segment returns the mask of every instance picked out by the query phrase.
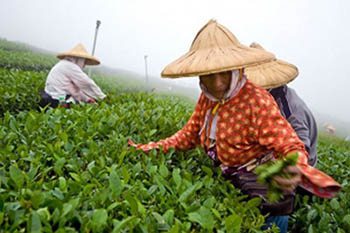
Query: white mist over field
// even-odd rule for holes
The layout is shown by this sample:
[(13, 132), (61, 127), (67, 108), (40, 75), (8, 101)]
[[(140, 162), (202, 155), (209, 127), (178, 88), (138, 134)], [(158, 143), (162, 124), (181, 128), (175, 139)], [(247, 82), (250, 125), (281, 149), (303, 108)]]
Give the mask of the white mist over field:
[[(331, 116), (345, 122), (350, 122), (349, 88), (350, 84), (350, 67), (348, 59), (350, 52), (350, 2), (343, 0), (297, 0), (291, 1), (269, 0), (252, 0), (248, 1), (226, 0), (211, 1), (207, 0), (178, 0), (174, 1), (164, 0), (130, 0), (126, 1), (116, 0), (62, 0), (58, 1), (36, 0), (0, 0), (0, 37), (26, 43), (55, 52), (67, 51), (80, 41), (91, 51), (95, 29), (95, 21), (100, 19), (102, 23), (99, 31), (95, 56), (100, 58), (103, 64), (115, 68), (133, 71), (143, 75), (145, 70), (144, 56), (147, 55), (148, 71), (153, 79), (159, 79), (163, 67), (188, 51), (192, 41), (197, 32), (211, 17), (231, 30), (242, 43), (248, 45), (254, 40), (281, 59), (296, 65), (299, 69), (299, 77), (290, 84), (310, 107), (313, 111)], [(183, 85), (197, 87), (199, 82), (196, 77), (169, 81)]]

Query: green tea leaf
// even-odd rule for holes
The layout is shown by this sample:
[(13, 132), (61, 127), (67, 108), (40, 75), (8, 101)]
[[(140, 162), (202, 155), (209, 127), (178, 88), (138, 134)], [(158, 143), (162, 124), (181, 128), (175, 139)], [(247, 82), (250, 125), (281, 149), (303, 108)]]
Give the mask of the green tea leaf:
[(33, 208), (36, 209), (40, 207), (40, 206), (44, 201), (44, 195), (41, 191), (35, 190), (37, 191), (34, 191), (31, 197), (31, 200)]
[(4, 217), (4, 213), (2, 212), (0, 212), (0, 227), (2, 225)]
[(202, 187), (202, 182), (198, 182), (188, 188), (187, 190), (180, 195), (179, 200), (181, 202), (186, 202), (191, 195), (193, 194)]
[(205, 207), (202, 206), (198, 211), (194, 212), (188, 214), (190, 222), (191, 221), (196, 222), (200, 224), (203, 228), (208, 230), (212, 230), (214, 226), (214, 219), (212, 214), (210, 210)]
[(55, 188), (55, 189), (51, 191), (52, 195), (59, 199), (59, 200), (63, 200), (64, 198), (64, 196), (62, 192), (57, 188)]
[(171, 225), (173, 224), (174, 218), (175, 213), (173, 209), (168, 209), (163, 215), (163, 217), (168, 224)]
[(134, 215), (137, 215), (138, 213), (138, 205), (136, 200), (131, 194), (127, 194), (125, 198), (129, 204), (131, 209), (131, 213)]
[(168, 176), (169, 172), (167, 167), (163, 164), (161, 164), (159, 168), (160, 175), (165, 178)]
[(165, 224), (165, 220), (164, 219), (160, 214), (156, 212), (152, 212), (152, 214), (156, 220), (157, 220), (158, 224)]
[(106, 210), (104, 209), (98, 209), (94, 211), (92, 218), (92, 225), (97, 228), (100, 228), (106, 225), (107, 225), (108, 214)]
[(67, 186), (66, 179), (63, 177), (59, 177), (59, 187), (61, 191), (66, 192), (67, 190)]
[(337, 210), (340, 209), (340, 205), (338, 201), (336, 200), (338, 199), (332, 199), (330, 202), (330, 204), (333, 210)]
[(75, 181), (80, 182), (81, 182), (80, 176), (77, 174), (72, 172), (68, 174), (70, 174), (70, 175)]
[(180, 174), (180, 169), (177, 168), (173, 170), (172, 175), (174, 181), (177, 187), (181, 185), (181, 181), (182, 181)]
[(47, 207), (43, 208), (41, 208), (37, 210), (37, 213), (41, 216), (39, 217), (45, 221), (49, 221), (51, 219), (51, 215)]
[(42, 231), (41, 221), (40, 218), (39, 214), (35, 211), (32, 211), (31, 220), (31, 227), (30, 229), (31, 233), (41, 233)]
[(342, 220), (344, 224), (345, 223), (349, 228), (350, 226), (350, 214), (348, 214), (344, 216)]
[(61, 218), (62, 217), (64, 217), (65, 216), (73, 210), (73, 208), (72, 204), (68, 203), (64, 203), (63, 205), (62, 212), (63, 210)]
[(312, 224), (310, 225), (309, 225), (307, 233), (314, 233), (315, 232)]
[(126, 230), (128, 226), (130, 231), (131, 230), (132, 230), (134, 226), (140, 222), (140, 219), (135, 216), (131, 216), (126, 218), (121, 221), (119, 221), (114, 225), (113, 232), (111, 233), (117, 233), (122, 232), (123, 229)]
[(236, 214), (234, 213), (229, 216), (230, 217), (225, 218), (225, 226), (226, 232), (233, 233), (240, 233), (241, 231), (242, 218)]
[(24, 181), (24, 177), (22, 172), (18, 167), (11, 165), (9, 169), (10, 176), (13, 181), (14, 181), (18, 189), (22, 188)]
[(114, 197), (117, 198), (121, 194), (123, 187), (122, 180), (121, 182), (119, 175), (114, 170), (110, 173), (109, 182), (109, 186), (112, 191)]
[(291, 153), (286, 155), (286, 157), (280, 159), (274, 160), (269, 161), (256, 167), (254, 171), (258, 176), (257, 181), (268, 186), (268, 192), (267, 196), (269, 201), (272, 202), (277, 202), (283, 195), (282, 188), (278, 186), (276, 182), (273, 182), (273, 177), (277, 176), (286, 177), (290, 175), (283, 170), (288, 166), (292, 166), (296, 165), (298, 157), (298, 153)]

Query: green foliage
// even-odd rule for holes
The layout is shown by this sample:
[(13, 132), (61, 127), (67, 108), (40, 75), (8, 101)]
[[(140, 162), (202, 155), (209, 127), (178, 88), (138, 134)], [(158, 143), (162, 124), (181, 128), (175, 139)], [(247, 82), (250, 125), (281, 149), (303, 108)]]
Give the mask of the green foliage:
[[(253, 199), (247, 202), (238, 190), (220, 176), (220, 171), (211, 167), (211, 162), (199, 148), (186, 152), (176, 152), (172, 150), (165, 154), (152, 151), (149, 155), (126, 146), (128, 137), (140, 143), (164, 138), (174, 133), (184, 125), (192, 112), (193, 104), (178, 98), (131, 92), (138, 88), (130, 88), (105, 75), (94, 78), (108, 94), (108, 98), (97, 106), (93, 105), (85, 105), (75, 106), (71, 109), (51, 109), (45, 112), (34, 110), (39, 99), (38, 90), (43, 88), (47, 71), (55, 62), (36, 59), (34, 53), (28, 51), (26, 46), (0, 40), (0, 66), (5, 68), (0, 69), (0, 93), (2, 97), (0, 107), (0, 232), (203, 232), (260, 232), (265, 219), (258, 211), (259, 199)], [(349, 185), (350, 145), (336, 140), (322, 138), (319, 142), (319, 157), (318, 168), (328, 173), (342, 184), (342, 192), (335, 198), (330, 200), (297, 196), (297, 208), (290, 221), (290, 232), (350, 232), (350, 190)]]
[(26, 52), (31, 50), (30, 49), (29, 46), (23, 43), (9, 41), (5, 39), (1, 38), (0, 39), (0, 49), (8, 51), (22, 51)]
[(14, 113), (18, 113), (24, 110), (34, 109), (38, 108), (38, 103), (40, 99), (39, 90), (44, 88), (46, 73), (42, 72), (38, 72), (15, 70), (11, 70), (0, 68), (0, 94), (1, 98), (0, 107), (0, 117), (7, 111)]
[[(195, 149), (186, 153), (171, 151), (166, 154), (152, 152), (148, 155), (127, 147), (127, 139), (131, 137), (138, 142), (145, 142), (159, 139), (174, 133), (185, 124), (191, 113), (192, 106), (178, 99), (154, 96), (143, 93), (112, 96), (109, 104), (75, 106), (71, 109), (51, 109), (45, 112), (28, 111), (13, 115), (7, 112), (0, 121), (0, 162), (0, 194), (2, 219), (0, 228), (6, 231), (35, 231), (50, 232), (59, 231), (121, 232), (125, 231), (146, 232), (168, 231), (173, 232), (210, 232), (214, 230), (224, 232), (232, 220), (240, 224), (234, 229), (240, 229), (244, 232), (259, 230), (264, 221), (257, 207), (257, 203), (246, 204), (238, 191), (233, 186), (218, 175), (218, 170), (210, 170), (211, 162), (201, 150)], [(239, 212), (239, 217), (233, 214)]]
[(319, 140), (318, 149), (319, 160), (318, 158), (317, 168), (324, 171), (338, 181), (342, 185), (342, 189), (335, 199), (323, 199), (313, 196), (297, 196), (296, 210), (292, 217), (290, 222), (291, 230), (294, 232), (350, 232), (350, 186), (349, 182), (350, 172), (350, 157), (349, 142), (345, 142), (339, 139), (326, 137), (322, 136)]
[(296, 163), (298, 158), (298, 154), (296, 153), (292, 153), (283, 158), (275, 160), (273, 160), (258, 166), (254, 171), (258, 176), (258, 182), (259, 182), (268, 186), (268, 191), (267, 196), (269, 201), (272, 202), (278, 202), (283, 195), (283, 191), (273, 179), (276, 176), (284, 177), (288, 177), (290, 175), (283, 170), (288, 166), (292, 166), (297, 164)]
[(0, 65), (1, 68), (14, 69), (19, 70), (17, 69), (32, 71), (46, 71), (50, 70), (53, 65), (59, 60), (54, 57), (49, 55), (39, 54), (33, 54), (33, 52), (27, 51), (28, 52), (18, 51), (10, 51), (2, 50), (0, 47), (0, 58), (1, 56)]
[(2, 39), (0, 39), (0, 68), (27, 70), (30, 71), (47, 71), (59, 60), (52, 55), (45, 53), (40, 53), (31, 51), (33, 50), (29, 46), (20, 43), (16, 43)]

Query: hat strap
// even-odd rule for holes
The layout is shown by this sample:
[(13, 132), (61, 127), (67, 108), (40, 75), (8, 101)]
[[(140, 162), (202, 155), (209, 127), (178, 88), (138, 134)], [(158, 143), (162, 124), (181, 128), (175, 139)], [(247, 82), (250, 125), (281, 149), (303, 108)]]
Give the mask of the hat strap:
[(239, 69), (239, 80), (242, 80), (244, 72), (244, 68), (240, 68), (242, 69)]

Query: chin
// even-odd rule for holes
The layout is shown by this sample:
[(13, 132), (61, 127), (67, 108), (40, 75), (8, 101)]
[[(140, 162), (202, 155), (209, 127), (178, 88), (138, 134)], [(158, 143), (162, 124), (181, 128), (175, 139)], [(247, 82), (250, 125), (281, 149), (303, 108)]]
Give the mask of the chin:
[(224, 97), (224, 95), (213, 95), (215, 98), (220, 99)]

